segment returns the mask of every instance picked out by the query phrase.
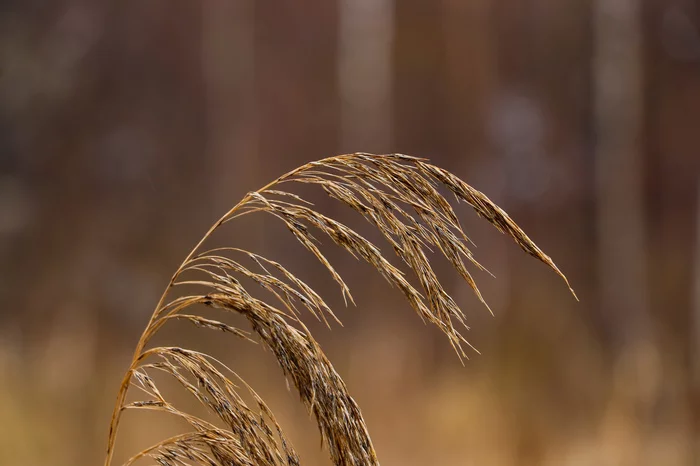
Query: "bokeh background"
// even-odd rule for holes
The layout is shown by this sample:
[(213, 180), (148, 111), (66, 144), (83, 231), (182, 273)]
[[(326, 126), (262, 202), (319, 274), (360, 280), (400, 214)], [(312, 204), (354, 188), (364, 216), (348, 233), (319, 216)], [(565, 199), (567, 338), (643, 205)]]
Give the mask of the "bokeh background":
[[(363, 409), (382, 463), (388, 465), (700, 465), (700, 154), (700, 3), (693, 0), (314, 0), (299, 2), (236, 0), (176, 1), (6, 0), (0, 4), (0, 465), (101, 465), (116, 390), (135, 343), (172, 272), (213, 221), (250, 190), (307, 161), (345, 152), (397, 152), (426, 157), (459, 175), (504, 207), (567, 274), (581, 301), (576, 302), (559, 279), (466, 209), (460, 211), (479, 258), (497, 277), (476, 276), (496, 315), (492, 318), (455, 274), (439, 266), (447, 290), (465, 307), (472, 328), (467, 337), (480, 351), (462, 366), (444, 337), (421, 321), (380, 277), (342, 253), (332, 255), (359, 299), (357, 308), (342, 309), (342, 300), (310, 256), (294, 248), (294, 240), (273, 222), (248, 219), (227, 230), (226, 242), (248, 246), (295, 269), (335, 305), (345, 327), (311, 327)], [(167, 336), (183, 344), (219, 351), (268, 400), (308, 465), (328, 465), (315, 427), (285, 382), (271, 355), (252, 345), (231, 347), (228, 339), (182, 326)], [(152, 417), (126, 424), (117, 442), (121, 459), (148, 438), (172, 428), (169, 418)], [(312, 199), (342, 220), (361, 223), (318, 191)]]

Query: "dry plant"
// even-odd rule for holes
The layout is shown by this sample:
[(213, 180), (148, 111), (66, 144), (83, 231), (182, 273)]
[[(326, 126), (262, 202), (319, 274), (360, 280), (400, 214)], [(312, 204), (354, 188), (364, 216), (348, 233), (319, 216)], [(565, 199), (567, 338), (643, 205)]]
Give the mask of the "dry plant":
[[(332, 157), (298, 167), (257, 191), (251, 192), (211, 227), (174, 274), (139, 341), (130, 366), (122, 381), (111, 421), (105, 465), (111, 465), (117, 432), (123, 412), (129, 409), (163, 411), (183, 420), (190, 432), (166, 439), (128, 459), (126, 466), (145, 458), (163, 465), (299, 465), (298, 456), (263, 400), (234, 372), (208, 354), (177, 347), (147, 347), (153, 336), (171, 320), (181, 319), (200, 327), (223, 332), (245, 339), (256, 339), (272, 352), (286, 377), (294, 384), (304, 405), (314, 416), (333, 463), (339, 466), (365, 466), (379, 463), (359, 407), (347, 391), (347, 387), (301, 320), (301, 307), (324, 322), (337, 317), (319, 294), (280, 264), (249, 251), (233, 247), (202, 250), (203, 243), (222, 225), (252, 213), (266, 213), (282, 221), (297, 240), (321, 262), (340, 288), (347, 302), (353, 299), (343, 279), (325, 257), (312, 233), (320, 232), (349, 253), (370, 263), (390, 284), (400, 290), (420, 317), (443, 331), (460, 357), (467, 357), (462, 345), (468, 344), (455, 325), (466, 327), (463, 313), (441, 285), (426, 256), (426, 251), (439, 250), (484, 303), (464, 259), (478, 268), (456, 214), (438, 189), (447, 189), (522, 248), (566, 279), (549, 257), (542, 252), (500, 207), (451, 173), (417, 158), (399, 154), (379, 155), (356, 153)], [(412, 285), (401, 270), (390, 263), (379, 248), (347, 226), (314, 210), (311, 203), (286, 189), (296, 183), (320, 186), (328, 195), (355, 210), (380, 231), (404, 264), (414, 273), (418, 288)], [(152, 376), (157, 372), (170, 376), (218, 418), (218, 425), (180, 410), (162, 395)], [(187, 312), (196, 303), (244, 316), (253, 330), (250, 334), (225, 323)], [(240, 282), (245, 277), (270, 292), (277, 307), (250, 294)], [(201, 294), (170, 297), (175, 288), (185, 285), (201, 287)], [(147, 395), (143, 401), (126, 402), (126, 394), (132, 386)], [(239, 395), (239, 385), (249, 390), (257, 406), (251, 409)]]

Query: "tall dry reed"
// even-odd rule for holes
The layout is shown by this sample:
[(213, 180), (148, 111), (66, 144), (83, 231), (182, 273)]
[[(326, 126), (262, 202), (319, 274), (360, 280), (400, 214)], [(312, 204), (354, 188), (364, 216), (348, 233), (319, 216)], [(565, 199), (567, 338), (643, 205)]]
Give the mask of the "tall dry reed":
[[(153, 336), (171, 320), (186, 320), (199, 327), (259, 341), (274, 354), (284, 374), (298, 390), (302, 402), (314, 416), (333, 463), (339, 466), (379, 465), (363, 416), (337, 372), (303, 323), (302, 308), (324, 322), (338, 319), (319, 294), (279, 263), (234, 246), (203, 250), (204, 243), (222, 225), (253, 213), (268, 214), (283, 222), (298, 242), (316, 257), (336, 282), (347, 302), (354, 300), (346, 283), (322, 252), (313, 234), (323, 234), (355, 257), (370, 263), (388, 283), (401, 291), (417, 314), (443, 331), (460, 357), (467, 357), (462, 344), (469, 344), (457, 328), (466, 327), (463, 313), (441, 285), (425, 253), (438, 249), (485, 304), (464, 260), (481, 269), (468, 246), (469, 242), (453, 209), (438, 189), (449, 189), (458, 201), (463, 201), (523, 249), (566, 279), (549, 257), (542, 252), (501, 208), (456, 176), (422, 159), (399, 154), (379, 155), (356, 153), (332, 157), (298, 167), (257, 191), (251, 192), (211, 227), (173, 275), (135, 349), (133, 360), (122, 381), (111, 421), (105, 465), (111, 465), (118, 430), (123, 413), (129, 409), (161, 411), (173, 415), (190, 426), (190, 432), (168, 438), (131, 457), (127, 466), (141, 459), (151, 459), (162, 465), (299, 465), (299, 458), (265, 402), (230, 369), (208, 354), (178, 347), (148, 347)], [(416, 286), (372, 243), (347, 226), (315, 210), (312, 203), (287, 189), (298, 183), (321, 187), (327, 195), (356, 211), (379, 230), (417, 282)], [(182, 411), (162, 395), (152, 375), (156, 373), (166, 374), (188, 391), (217, 418), (217, 424)], [(250, 324), (251, 333), (188, 311), (196, 303), (244, 316)], [(240, 282), (245, 277), (275, 296), (271, 303), (251, 296)], [(200, 288), (200, 294), (173, 297), (176, 288), (186, 285)], [(147, 396), (143, 401), (126, 402), (126, 396), (132, 386)], [(238, 392), (240, 385), (250, 391), (257, 406), (250, 408)]]

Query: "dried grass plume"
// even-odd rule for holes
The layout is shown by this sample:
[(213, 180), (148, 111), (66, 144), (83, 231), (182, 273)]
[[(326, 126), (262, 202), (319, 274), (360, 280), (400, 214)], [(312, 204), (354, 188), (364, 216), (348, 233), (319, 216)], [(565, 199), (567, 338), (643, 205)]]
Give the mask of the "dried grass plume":
[[(150, 410), (164, 412), (181, 419), (191, 431), (164, 440), (130, 457), (126, 466), (146, 458), (164, 466), (203, 465), (298, 466), (298, 457), (266, 403), (230, 369), (209, 355), (179, 347), (148, 347), (153, 336), (171, 320), (184, 320), (202, 328), (228, 333), (236, 337), (258, 341), (273, 353), (281, 369), (297, 389), (302, 402), (313, 415), (332, 462), (338, 466), (379, 465), (363, 416), (337, 372), (301, 320), (304, 311), (325, 322), (338, 319), (320, 295), (281, 264), (244, 249), (225, 247), (206, 250), (203, 243), (222, 225), (253, 213), (268, 214), (283, 222), (294, 237), (325, 266), (347, 301), (353, 301), (349, 287), (321, 251), (317, 237), (325, 236), (338, 246), (372, 265), (390, 285), (400, 290), (417, 314), (443, 331), (460, 357), (467, 357), (463, 345), (468, 343), (459, 330), (466, 327), (464, 315), (439, 281), (426, 255), (430, 251), (440, 251), (485, 305), (482, 297), (465, 261), (480, 269), (468, 246), (469, 242), (453, 209), (439, 190), (447, 190), (516, 242), (527, 253), (545, 263), (566, 281), (565, 276), (500, 207), (451, 173), (418, 158), (399, 154), (381, 155), (354, 152), (309, 163), (287, 173), (256, 192), (251, 192), (212, 226), (175, 272), (139, 341), (131, 363), (120, 386), (110, 426), (105, 466), (111, 466), (120, 419), (126, 410)], [(298, 183), (320, 187), (329, 196), (356, 211), (379, 230), (412, 277), (412, 282), (380, 249), (351, 228), (315, 210), (312, 203), (289, 190)], [(217, 418), (216, 424), (180, 410), (162, 394), (153, 377), (156, 372), (171, 377)], [(252, 329), (250, 333), (222, 322), (206, 318), (189, 310), (196, 303), (244, 316)], [(270, 292), (274, 299), (268, 303), (251, 295), (241, 282), (243, 278)], [(202, 290), (197, 295), (177, 295), (175, 289), (184, 285)], [(241, 386), (250, 392), (257, 406), (248, 406), (239, 393)], [(144, 395), (141, 401), (126, 402), (131, 387)]]

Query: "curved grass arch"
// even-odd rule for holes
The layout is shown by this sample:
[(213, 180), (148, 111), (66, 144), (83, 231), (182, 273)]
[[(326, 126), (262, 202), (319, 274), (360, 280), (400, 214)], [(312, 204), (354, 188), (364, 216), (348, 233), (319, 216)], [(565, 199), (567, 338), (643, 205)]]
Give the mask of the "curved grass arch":
[[(163, 440), (130, 458), (126, 466), (148, 457), (162, 465), (205, 465), (298, 466), (299, 458), (264, 401), (233, 371), (209, 355), (179, 347), (147, 347), (152, 337), (171, 320), (186, 320), (201, 328), (225, 332), (240, 338), (255, 338), (273, 353), (286, 377), (294, 383), (302, 402), (314, 416), (333, 463), (338, 466), (379, 465), (363, 416), (337, 372), (303, 323), (303, 310), (325, 322), (338, 319), (319, 294), (279, 263), (234, 246), (204, 250), (203, 245), (220, 226), (252, 213), (270, 214), (285, 224), (294, 237), (325, 266), (347, 301), (353, 299), (345, 282), (321, 251), (313, 234), (323, 234), (338, 246), (372, 265), (390, 285), (399, 289), (417, 314), (424, 320), (437, 326), (446, 336), (460, 358), (467, 356), (462, 344), (469, 345), (458, 329), (466, 326), (463, 313), (441, 285), (426, 255), (426, 251), (439, 250), (485, 305), (484, 300), (464, 261), (483, 270), (468, 247), (469, 242), (450, 203), (437, 189), (442, 186), (500, 231), (513, 239), (525, 252), (545, 263), (566, 281), (565, 276), (501, 208), (456, 176), (419, 158), (398, 154), (378, 155), (358, 153), (330, 157), (298, 167), (244, 198), (212, 226), (174, 273), (136, 346), (133, 358), (120, 386), (110, 425), (105, 466), (111, 466), (121, 415), (128, 409), (164, 411), (185, 421), (192, 431)], [(381, 232), (405, 267), (410, 269), (418, 286), (413, 286), (402, 271), (387, 260), (378, 247), (347, 226), (314, 210), (312, 203), (287, 189), (297, 182), (320, 187), (327, 195), (356, 211)], [(162, 395), (151, 374), (166, 373), (218, 417), (218, 425), (180, 410)], [(253, 330), (252, 334), (219, 321), (186, 311), (197, 303), (245, 316)], [(240, 282), (245, 277), (273, 294), (273, 303), (254, 298)], [(202, 290), (200, 294), (171, 297), (181, 285), (192, 285)], [(255, 410), (248, 406), (238, 393), (240, 384), (250, 391), (257, 406)], [(147, 399), (126, 403), (126, 396), (131, 387), (144, 393)]]

